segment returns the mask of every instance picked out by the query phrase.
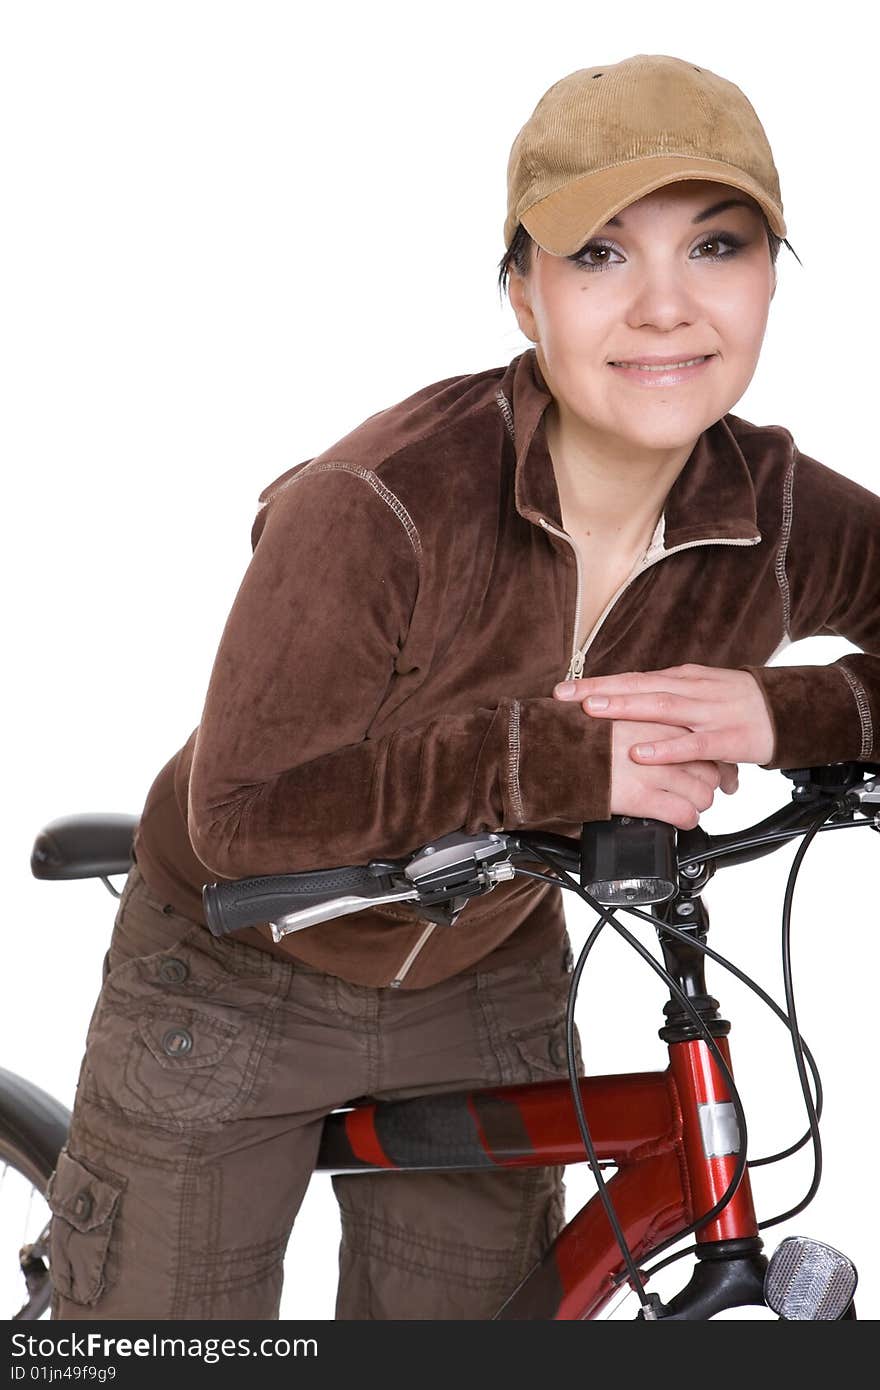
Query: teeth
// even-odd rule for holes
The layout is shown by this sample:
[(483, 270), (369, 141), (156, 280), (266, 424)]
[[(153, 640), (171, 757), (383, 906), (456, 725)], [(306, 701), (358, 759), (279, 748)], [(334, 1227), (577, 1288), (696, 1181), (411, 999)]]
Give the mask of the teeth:
[(707, 359), (704, 357), (697, 357), (684, 361), (675, 363), (646, 365), (642, 364), (614, 363), (611, 365), (620, 365), (644, 371), (668, 371), (678, 368), (694, 365)]

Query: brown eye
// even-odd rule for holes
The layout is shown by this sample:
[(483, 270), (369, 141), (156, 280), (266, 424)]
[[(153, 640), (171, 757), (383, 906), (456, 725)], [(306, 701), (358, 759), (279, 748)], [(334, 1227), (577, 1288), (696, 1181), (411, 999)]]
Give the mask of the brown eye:
[[(744, 240), (732, 233), (725, 232), (713, 234), (700, 243), (697, 250), (701, 253), (708, 247), (717, 249), (708, 254), (699, 254), (696, 259), (705, 259), (715, 261), (723, 261), (736, 256), (740, 249), (747, 244)], [(722, 250), (716, 248), (727, 248)]]
[[(581, 251), (568, 258), (579, 267), (591, 271), (600, 271), (612, 263), (610, 259), (613, 247), (603, 243), (588, 243)], [(594, 256), (600, 256), (600, 260), (593, 262), (587, 258)]]

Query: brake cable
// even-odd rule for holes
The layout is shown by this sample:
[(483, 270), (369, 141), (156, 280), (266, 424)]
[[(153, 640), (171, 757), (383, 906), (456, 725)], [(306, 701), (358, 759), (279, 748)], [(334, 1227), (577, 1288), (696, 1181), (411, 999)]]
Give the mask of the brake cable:
[[(783, 908), (782, 933), (783, 976), (787, 1008), (792, 1026), (791, 1035), (797, 1069), (813, 1140), (814, 1168), (813, 1178), (804, 1199), (793, 1208), (769, 1220), (759, 1223), (759, 1229), (764, 1229), (777, 1224), (797, 1214), (807, 1206), (815, 1194), (821, 1181), (822, 1165), (822, 1151), (817, 1114), (812, 1101), (802, 1051), (800, 1047), (791, 966), (791, 911), (795, 884), (805, 853), (817, 830), (817, 825), (806, 834), (796, 853), (787, 882)], [(846, 799), (842, 797), (833, 805), (845, 807)]]
[[(570, 988), (566, 1019), (566, 1038), (570, 1081), (577, 1119), (602, 1201), (627, 1267), (627, 1276), (617, 1276), (615, 1283), (631, 1282), (644, 1308), (647, 1303), (642, 1280), (613, 1209), (584, 1116), (575, 1064), (573, 1027), (575, 1000), (580, 977), (590, 950), (607, 921), (642, 955), (690, 1013), (725, 1074), (741, 1131), (741, 1148), (732, 1180), (719, 1202), (701, 1218), (642, 1256), (643, 1261), (650, 1259), (712, 1219), (727, 1204), (739, 1184), (747, 1166), (760, 1166), (790, 1156), (812, 1137), (814, 1150), (814, 1178), (806, 1197), (798, 1206), (771, 1220), (758, 1224), (760, 1230), (795, 1215), (812, 1200), (821, 1178), (821, 1145), (817, 1121), (822, 1112), (822, 1084), (813, 1056), (797, 1029), (790, 961), (790, 918), (794, 885), (807, 848), (821, 828), (842, 828), (869, 822), (848, 822), (832, 827), (824, 824), (837, 810), (846, 810), (847, 797), (837, 798), (805, 831), (789, 876), (783, 913), (783, 964), (788, 1016), (751, 977), (695, 937), (629, 904), (620, 907), (687, 941), (729, 970), (756, 993), (785, 1022), (792, 1039), (801, 1087), (810, 1122), (810, 1129), (792, 1148), (753, 1162), (747, 1161), (747, 1135), (744, 1109), (731, 1073), (707, 1027), (666, 969), (620, 923), (579, 884), (553, 854), (529, 846), (529, 852), (540, 857), (556, 871), (558, 884), (581, 895), (600, 917), (578, 959)], [(695, 1245), (679, 1251), (645, 1272), (645, 1282), (660, 1268), (699, 1248)], [(816, 1109), (814, 1109), (803, 1056), (807, 1055), (816, 1085)], [(519, 870), (532, 877), (552, 881), (548, 875)], [(791, 833), (772, 838), (795, 838)]]
[[(794, 887), (808, 845), (824, 823), (817, 820), (806, 832), (789, 873), (783, 909), (783, 974), (790, 1014), (786, 1016), (777, 1004), (756, 985), (756, 990), (774, 1011), (785, 1021), (790, 1033), (798, 1066), (799, 1077), (811, 1128), (794, 1147), (767, 1159), (751, 1161), (750, 1167), (788, 1156), (799, 1148), (811, 1137), (814, 1144), (814, 1178), (806, 1197), (795, 1207), (777, 1217), (757, 1223), (761, 1231), (798, 1213), (813, 1199), (821, 1178), (821, 1143), (817, 1123), (822, 1110), (822, 1092), (817, 1069), (807, 1046), (797, 1029), (790, 961), (790, 920)], [(748, 983), (755, 984), (705, 944), (698, 941), (637, 908), (631, 906), (625, 909), (649, 920), (678, 935), (684, 935), (693, 944)], [(698, 1245), (690, 1245), (645, 1270), (646, 1280), (661, 1269), (698, 1249)], [(813, 1107), (800, 1048), (808, 1058), (817, 1084), (817, 1109)], [(843, 797), (833, 804), (827, 815), (832, 815), (837, 808), (845, 809), (847, 799)], [(667, 1246), (672, 1240), (647, 1253), (642, 1259), (649, 1260)], [(833, 828), (840, 828), (873, 823), (869, 821), (852, 821)], [(626, 1281), (618, 1276), (614, 1282), (619, 1284)]]
[[(732, 962), (696, 937), (630, 904), (622, 909), (653, 924), (664, 931), (694, 947), (726, 969), (755, 992), (785, 1025), (790, 1033), (792, 1025), (787, 1014), (763, 988)], [(778, 1153), (761, 1158), (748, 1160), (748, 1168), (767, 1165), (787, 1158), (802, 1148), (812, 1138), (809, 1128), (796, 1143)], [(800, 1041), (815, 1082), (817, 1119), (821, 1117), (824, 1101), (823, 1089), (816, 1061), (802, 1036)]]
[(569, 1075), (574, 1106), (582, 1138), (590, 1160), (600, 1197), (627, 1268), (630, 1279), (643, 1307), (650, 1307), (638, 1269), (619, 1223), (598, 1164), (583, 1109), (578, 1078), (574, 1063), (574, 1005), (579, 979), (590, 950), (607, 920), (659, 976), (689, 1015), (706, 1042), (726, 1080), (740, 1130), (740, 1148), (731, 1181), (719, 1201), (705, 1214), (675, 1234), (675, 1241), (706, 1224), (723, 1210), (740, 1183), (746, 1168), (747, 1133), (745, 1114), (731, 1071), (706, 1024), (672, 976), (614, 915), (613, 910), (601, 904), (579, 884), (573, 881), (564, 867), (550, 851), (531, 846), (528, 852), (544, 859), (551, 867), (569, 877), (568, 887), (579, 894), (600, 917), (579, 957), (570, 986), (566, 1022)]

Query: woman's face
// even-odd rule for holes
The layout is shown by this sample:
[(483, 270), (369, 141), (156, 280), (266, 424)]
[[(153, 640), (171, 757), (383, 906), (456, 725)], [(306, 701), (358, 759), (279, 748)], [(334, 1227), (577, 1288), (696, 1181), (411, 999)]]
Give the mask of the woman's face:
[[(511, 272), (509, 294), (521, 329), (535, 345), (538, 364), (564, 418), (568, 414), (599, 445), (645, 450), (678, 448), (692, 442), (740, 399), (755, 372), (776, 281), (760, 207), (737, 189), (712, 181), (690, 180), (664, 186), (625, 208), (572, 257), (553, 256), (532, 245), (527, 277)], [(610, 364), (652, 355), (682, 360), (709, 354), (708, 363), (674, 381), (658, 373), (624, 369)], [(738, 205), (717, 208), (733, 198)]]

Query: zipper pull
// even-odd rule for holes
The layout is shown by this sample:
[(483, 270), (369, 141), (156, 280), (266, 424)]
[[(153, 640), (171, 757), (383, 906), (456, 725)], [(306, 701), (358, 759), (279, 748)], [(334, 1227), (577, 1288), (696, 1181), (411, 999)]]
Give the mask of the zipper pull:
[(578, 651), (572, 658), (566, 680), (572, 680), (580, 678), (582, 674), (585, 658), (583, 651)]

